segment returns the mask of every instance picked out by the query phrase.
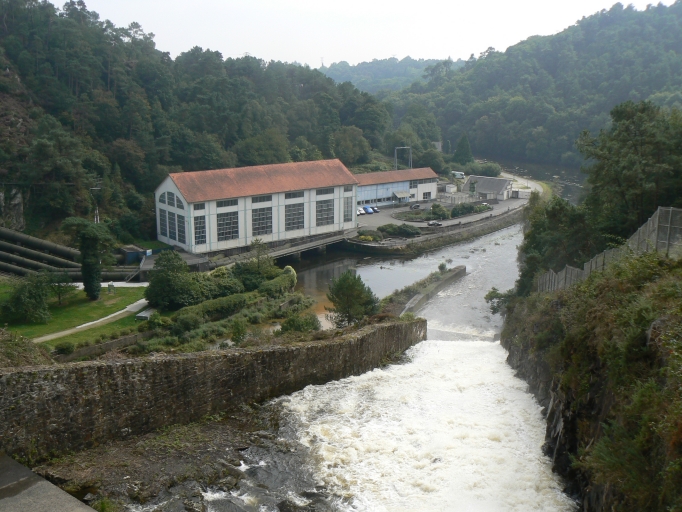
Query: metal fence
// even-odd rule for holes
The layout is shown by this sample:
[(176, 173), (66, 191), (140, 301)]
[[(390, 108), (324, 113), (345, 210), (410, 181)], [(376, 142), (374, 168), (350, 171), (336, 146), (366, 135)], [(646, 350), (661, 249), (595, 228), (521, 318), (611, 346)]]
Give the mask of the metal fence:
[(659, 207), (652, 217), (621, 247), (606, 250), (585, 263), (583, 269), (567, 266), (558, 273), (550, 270), (538, 278), (537, 292), (547, 292), (564, 289), (587, 278), (593, 272), (603, 270), (613, 262), (628, 254), (639, 255), (648, 252), (656, 251), (668, 257), (677, 259), (682, 257), (682, 209)]

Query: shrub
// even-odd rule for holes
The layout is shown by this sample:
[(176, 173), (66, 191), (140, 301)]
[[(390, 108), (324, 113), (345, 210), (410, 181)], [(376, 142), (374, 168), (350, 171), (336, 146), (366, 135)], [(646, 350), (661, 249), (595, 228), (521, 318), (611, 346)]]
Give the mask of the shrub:
[(442, 273), (446, 272), (447, 270), (447, 265), (443, 262), (438, 265), (438, 270)]
[(193, 312), (186, 312), (179, 315), (174, 319), (173, 332), (175, 334), (179, 334), (193, 330), (199, 328), (202, 323), (202, 318), (197, 314)]
[(378, 231), (362, 229), (358, 231), (358, 236), (361, 237), (367, 237), (370, 239), (365, 241), (379, 241), (383, 240), (383, 234)]
[(388, 224), (381, 226), (377, 228), (382, 234), (390, 236), (399, 236), (409, 238), (420, 235), (422, 233), (418, 227), (409, 225), (404, 223), (400, 225), (392, 224)]
[(8, 300), (2, 306), (2, 312), (3, 318), (12, 322), (48, 323), (51, 317), (47, 303), (50, 295), (49, 280), (49, 276), (42, 274), (32, 274), (20, 280), (14, 285), (12, 293)]
[(295, 270), (291, 267), (287, 266), (278, 277), (269, 281), (262, 283), (257, 290), (262, 294), (272, 298), (279, 297), (292, 290), (295, 286), (297, 282), (297, 278)]
[(282, 323), (281, 332), (284, 333), (293, 331), (300, 332), (304, 332), (319, 331), (321, 328), (321, 324), (318, 318), (314, 313), (311, 312), (304, 315), (297, 315), (289, 317)]
[(179, 310), (176, 316), (187, 313), (193, 313), (201, 317), (206, 317), (210, 320), (213, 321), (225, 318), (234, 314), (246, 306), (247, 300), (253, 298), (253, 295), (247, 294), (237, 294), (206, 301), (194, 306), (189, 306)]
[(451, 217), (455, 218), (471, 213), (475, 212), (475, 206), (471, 203), (462, 203), (454, 206), (451, 211)]
[(232, 321), (231, 330), (231, 338), (234, 343), (238, 345), (242, 343), (246, 339), (247, 331), (247, 326), (244, 320), (239, 318), (237, 318)]
[(55, 345), (55, 351), (57, 354), (64, 355), (73, 354), (75, 347), (73, 342), (65, 340), (60, 342)]

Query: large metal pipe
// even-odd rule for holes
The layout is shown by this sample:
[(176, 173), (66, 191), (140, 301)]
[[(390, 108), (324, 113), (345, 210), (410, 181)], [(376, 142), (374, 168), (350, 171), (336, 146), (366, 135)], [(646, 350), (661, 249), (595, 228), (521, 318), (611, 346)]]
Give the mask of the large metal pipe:
[(44, 250), (56, 254), (73, 261), (77, 261), (80, 257), (80, 252), (77, 250), (34, 237), (9, 229), (0, 227), (0, 238), (11, 241), (18, 242), (35, 249)]
[(19, 266), (26, 267), (36, 270), (57, 271), (61, 270), (46, 264), (25, 258), (12, 254), (0, 250), (0, 259), (9, 263), (15, 264)]
[(7, 242), (0, 241), (0, 250), (11, 253), (18, 253), (23, 256), (38, 261), (44, 261), (51, 264), (56, 267), (76, 268), (80, 268), (80, 264), (55, 256), (32, 250), (22, 246), (18, 246)]
[(7, 263), (0, 261), (0, 271), (3, 271), (24, 276), (37, 273), (35, 271), (20, 267)]

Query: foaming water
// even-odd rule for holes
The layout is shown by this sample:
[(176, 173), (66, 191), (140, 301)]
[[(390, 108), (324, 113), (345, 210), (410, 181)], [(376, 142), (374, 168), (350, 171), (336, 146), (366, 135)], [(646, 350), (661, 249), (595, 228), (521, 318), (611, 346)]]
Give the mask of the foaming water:
[(519, 228), (512, 228), (432, 254), (431, 259), (449, 258), (467, 265), (467, 276), (439, 294), (421, 313), (429, 322), (429, 339), (409, 350), (407, 362), (320, 386), (310, 386), (281, 400), (289, 430), (311, 451), (311, 470), (320, 485), (343, 499), (341, 509), (360, 511), (566, 511), (575, 509), (570, 499), (562, 493), (561, 482), (553, 475), (548, 458), (541, 453), (546, 425), (536, 402), (506, 363), (507, 352), (493, 339), (500, 330), (501, 318), (490, 315), (482, 296), (493, 286), (504, 291), (512, 286), (517, 275), (516, 246), (522, 238)]

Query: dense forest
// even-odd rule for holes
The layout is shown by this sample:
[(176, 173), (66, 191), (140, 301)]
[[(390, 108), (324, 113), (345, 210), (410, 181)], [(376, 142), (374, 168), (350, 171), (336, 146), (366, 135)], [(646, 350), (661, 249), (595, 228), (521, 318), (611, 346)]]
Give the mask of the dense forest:
[(220, 53), (195, 47), (174, 59), (156, 48), (152, 36), (135, 23), (124, 29), (102, 20), (81, 1), (68, 1), (61, 10), (48, 2), (5, 0), (0, 3), (0, 167), (3, 178), (2, 210), (4, 225), (46, 235), (60, 219), (70, 216), (90, 216), (97, 203), (103, 220), (121, 241), (155, 236), (151, 193), (167, 173), (338, 156), (349, 165), (367, 158), (371, 147), (383, 147), (383, 136), (392, 123), (388, 106), (347, 83), (338, 84), (318, 71), (297, 65), (263, 61), (252, 57), (224, 60)]
[[(339, 83), (349, 81), (362, 91), (374, 93), (384, 90), (391, 91), (400, 90), (411, 85), (415, 82), (425, 82), (427, 68), (438, 65), (440, 61), (436, 59), (413, 59), (408, 56), (400, 60), (396, 58), (380, 59), (374, 59), (370, 62), (362, 62), (352, 66), (348, 62), (343, 61), (318, 68), (321, 72)], [(452, 64), (453, 69), (464, 66), (464, 61), (458, 60)]]
[[(468, 133), (474, 154), (505, 159), (576, 165), (582, 160), (574, 144), (580, 133), (586, 129), (596, 133), (609, 125), (609, 112), (614, 106), (627, 100), (638, 101), (648, 99), (660, 106), (682, 106), (682, 1), (678, 0), (668, 7), (661, 4), (640, 11), (617, 4), (610, 9), (585, 18), (556, 35), (530, 38), (502, 52), (490, 48), (477, 58), (472, 56), (459, 71), (447, 61), (430, 68), (427, 83), (416, 82), (402, 91), (378, 95), (393, 104), (395, 119), (401, 121), (401, 137), (408, 142), (427, 127), (431, 140), (447, 139), (454, 145), (463, 132)], [(421, 110), (421, 125), (416, 127), (412, 120)]]

